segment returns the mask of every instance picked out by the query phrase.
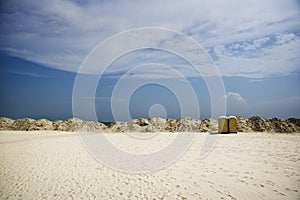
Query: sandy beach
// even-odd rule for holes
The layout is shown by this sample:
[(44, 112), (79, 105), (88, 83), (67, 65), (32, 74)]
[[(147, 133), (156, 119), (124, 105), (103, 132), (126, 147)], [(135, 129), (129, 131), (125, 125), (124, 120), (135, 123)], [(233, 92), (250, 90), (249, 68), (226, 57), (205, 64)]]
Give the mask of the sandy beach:
[[(209, 133), (195, 133), (195, 137), (191, 146), (177, 161), (163, 169), (149, 173), (127, 173), (112, 169), (98, 162), (86, 151), (77, 133), (65, 132), (43, 131), (26, 132), (0, 131), (0, 199), (300, 199), (300, 134), (252, 133), (242, 133), (226, 135), (214, 135), (219, 138), (218, 142), (211, 153), (205, 159), (200, 159), (200, 147)], [(174, 137), (174, 133), (161, 133), (163, 138)], [(132, 151), (138, 151), (139, 146), (124, 144), (123, 146), (130, 146)], [(153, 149), (161, 145), (153, 143)], [(112, 139), (120, 134), (111, 134)]]

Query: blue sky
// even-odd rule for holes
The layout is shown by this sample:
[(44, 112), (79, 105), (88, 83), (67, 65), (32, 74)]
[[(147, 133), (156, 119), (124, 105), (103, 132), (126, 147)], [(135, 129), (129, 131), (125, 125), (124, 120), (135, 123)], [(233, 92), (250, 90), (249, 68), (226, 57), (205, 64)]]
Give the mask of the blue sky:
[[(94, 47), (113, 35), (129, 29), (145, 27), (161, 27), (184, 33), (202, 45), (214, 62), (221, 74), (225, 89), (224, 97), (227, 101), (227, 115), (275, 117), (287, 118), (300, 116), (300, 5), (299, 1), (286, 0), (270, 1), (223, 1), (219, 0), (207, 1), (67, 1), (34, 1), (30, 0), (20, 1), (1, 1), (0, 63), (0, 92), (1, 96), (0, 115), (14, 118), (29, 117), (36, 118), (63, 119), (73, 116), (72, 109), (72, 96), (74, 80), (82, 62)], [(189, 63), (173, 54), (155, 49), (145, 49), (131, 52), (117, 59), (105, 72), (98, 84), (95, 96), (95, 108), (99, 121), (114, 121), (111, 106), (111, 97), (118, 80), (134, 66), (152, 63), (159, 63), (170, 67), (180, 73), (195, 92), (200, 110), (200, 116), (197, 115), (192, 103), (188, 111), (189, 116), (201, 118), (210, 117), (211, 113), (210, 95), (203, 77), (196, 75)], [(184, 90), (179, 94), (175, 94), (167, 88), (157, 84), (142, 85), (131, 96), (128, 108), (132, 118), (149, 117), (151, 108), (153, 115), (175, 118), (181, 117), (178, 95), (186, 96)], [(179, 89), (182, 83), (168, 70), (162, 70), (154, 65), (134, 72), (135, 81), (146, 80), (165, 80)], [(94, 71), (84, 71), (88, 79), (98, 78)], [(99, 55), (100, 64), (104, 55)]]

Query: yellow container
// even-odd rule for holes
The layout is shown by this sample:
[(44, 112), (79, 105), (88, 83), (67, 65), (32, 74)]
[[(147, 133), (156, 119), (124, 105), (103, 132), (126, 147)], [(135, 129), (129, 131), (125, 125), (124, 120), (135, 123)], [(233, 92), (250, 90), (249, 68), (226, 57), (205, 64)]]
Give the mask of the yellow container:
[(228, 128), (228, 132), (231, 133), (237, 133), (237, 126), (236, 128), (237, 118), (234, 116), (229, 116), (228, 119), (228, 125), (229, 123)]
[(226, 116), (220, 116), (218, 120), (218, 132), (221, 133), (228, 133), (228, 121)]

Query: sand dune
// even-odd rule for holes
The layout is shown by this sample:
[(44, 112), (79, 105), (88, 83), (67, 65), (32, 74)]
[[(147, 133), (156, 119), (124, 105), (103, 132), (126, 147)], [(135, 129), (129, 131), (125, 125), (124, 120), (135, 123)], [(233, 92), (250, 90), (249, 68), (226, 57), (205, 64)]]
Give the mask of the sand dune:
[[(19, 132), (9, 132), (1, 131), (0, 136), (0, 199), (65, 199), (69, 198), (78, 199), (206, 199), (300, 199), (300, 134), (265, 134), (261, 133), (222, 135), (212, 135), (220, 138), (212, 152), (204, 159), (200, 159), (200, 152), (203, 142), (208, 134), (195, 134), (195, 138), (189, 149), (174, 163), (156, 172), (135, 174), (118, 171), (110, 168), (94, 160), (92, 156), (86, 151), (76, 133), (55, 132)], [(134, 145), (123, 144), (123, 148), (130, 146), (134, 152)], [(168, 140), (168, 134), (174, 138), (174, 134), (162, 133)], [(109, 137), (118, 137), (117, 133)], [(154, 143), (153, 148), (158, 148)], [(119, 141), (122, 146), (122, 140)]]
[[(127, 122), (113, 122), (108, 124), (104, 124), (100, 122), (86, 121), (80, 119), (74, 118), (63, 120), (50, 121), (46, 119), (42, 119), (36, 120), (28, 118), (14, 120), (4, 117), (0, 117), (0, 130), (23, 131), (51, 130), (58, 131), (69, 131), (73, 132), (78, 130), (82, 130), (92, 132), (109, 132), (113, 133), (120, 132), (217, 132), (218, 128), (217, 121), (213, 119), (207, 118), (203, 120), (199, 120), (191, 117), (182, 117), (178, 119), (172, 119), (154, 118), (146, 119), (142, 118), (138, 119), (133, 119)], [(284, 133), (289, 133), (300, 132), (300, 119), (292, 118), (285, 120), (277, 118), (266, 119), (258, 116), (254, 116), (249, 118), (237, 117), (237, 132), (261, 132)]]

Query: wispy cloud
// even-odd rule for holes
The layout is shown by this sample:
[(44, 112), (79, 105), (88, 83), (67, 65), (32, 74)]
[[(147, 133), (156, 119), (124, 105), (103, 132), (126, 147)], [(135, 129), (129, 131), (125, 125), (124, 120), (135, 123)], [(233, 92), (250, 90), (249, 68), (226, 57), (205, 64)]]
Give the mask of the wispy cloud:
[(23, 71), (11, 69), (6, 69), (4, 70), (3, 71), (3, 72), (10, 73), (10, 74), (14, 74), (23, 76), (27, 76), (37, 78), (48, 78), (51, 76), (43, 74), (34, 72)]
[[(300, 14), (298, 1), (288, 0), (273, 1), (269, 0), (263, 1), (256, 0), (247, 2), (241, 1), (223, 1), (219, 0), (207, 1), (198, 1), (194, 0), (187, 2), (167, 0), (163, 2), (157, 1), (88, 1), (84, 2), (63, 0), (45, 1), (37, 1), (29, 0), (21, 1), (14, 0), (1, 3), (1, 20), (0, 49), (15, 56), (54, 68), (75, 72), (88, 54), (96, 45), (112, 35), (128, 29), (149, 26), (168, 28), (183, 32), (195, 39), (206, 48), (211, 50), (213, 56), (224, 75), (231, 76), (263, 77), (268, 76), (293, 73), (299, 69), (299, 40)], [(120, 64), (116, 71), (125, 71), (124, 67)], [(243, 50), (234, 50), (233, 44)]]
[(247, 41), (225, 45), (227, 46), (222, 45), (216, 46), (213, 51), (216, 57), (216, 62), (220, 69), (223, 75), (230, 76), (241, 76), (255, 78), (259, 78), (277, 75), (288, 75), (292, 73), (300, 71), (300, 58), (299, 54), (300, 44), (300, 36), (292, 33), (285, 33), (281, 34), (277, 34), (273, 36), (256, 39), (252, 41)]

